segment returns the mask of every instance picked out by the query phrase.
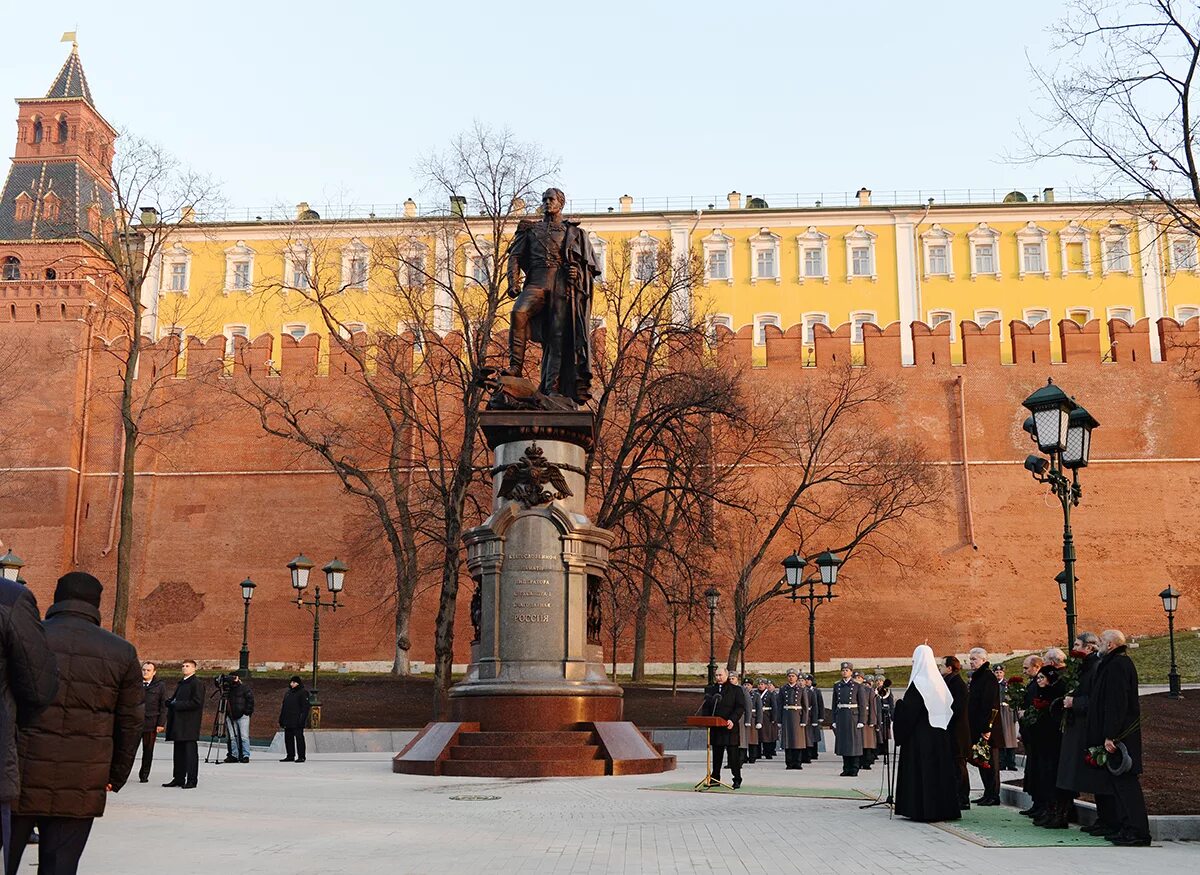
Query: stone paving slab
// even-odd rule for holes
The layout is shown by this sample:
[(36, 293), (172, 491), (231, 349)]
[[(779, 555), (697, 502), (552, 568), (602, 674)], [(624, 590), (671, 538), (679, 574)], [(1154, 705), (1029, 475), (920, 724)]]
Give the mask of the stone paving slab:
[[(646, 793), (647, 776), (543, 779), (467, 779), (393, 775), (388, 753), (313, 754), (306, 764), (282, 764), (263, 754), (248, 764), (202, 765), (198, 790), (161, 789), (170, 774), (171, 745), (159, 744), (151, 784), (132, 784), (109, 798), (108, 814), (96, 823), (80, 871), (91, 874), (190, 873), (236, 872), (248, 875), (355, 875), (482, 872), (492, 875), (636, 873), (847, 873), (1016, 872), (1055, 875), (1075, 871), (1096, 875), (1134, 871), (1191, 872), (1200, 868), (1200, 847), (1171, 841), (1150, 849), (1085, 848), (985, 848), (931, 826), (890, 817), (885, 807), (862, 810), (850, 801), (708, 793)], [(840, 761), (826, 757), (798, 772), (785, 772), (781, 759), (745, 767), (745, 781), (764, 786), (857, 789), (875, 798), (883, 783), (879, 767), (854, 779), (839, 779)], [(683, 751), (674, 780), (696, 782), (703, 776), (704, 753)], [(456, 801), (455, 796), (499, 796), (488, 801)], [(34, 873), (32, 852), (21, 871)]]

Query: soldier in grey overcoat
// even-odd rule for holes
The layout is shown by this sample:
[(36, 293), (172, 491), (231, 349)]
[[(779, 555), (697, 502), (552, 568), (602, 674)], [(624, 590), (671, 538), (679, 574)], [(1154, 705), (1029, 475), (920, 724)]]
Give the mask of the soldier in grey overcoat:
[(752, 685), (747, 678), (742, 685), (743, 694), (746, 708), (743, 720), (742, 747), (745, 753), (745, 762), (751, 764), (757, 761), (760, 755), (760, 740), (759, 735), (762, 724), (762, 702), (757, 690)]
[(865, 688), (853, 680), (853, 665), (848, 662), (841, 662), (841, 679), (833, 686), (832, 695), (833, 725), (835, 737), (835, 754), (843, 758), (843, 777), (857, 776), (859, 769), (859, 760), (863, 751), (863, 733), (864, 723), (870, 707), (869, 697)]
[(776, 715), (775, 693), (769, 688), (767, 679), (760, 677), (757, 681), (757, 691), (762, 708), (762, 727), (759, 732), (761, 751), (764, 759), (774, 759), (776, 743), (779, 735)]
[(779, 743), (784, 752), (786, 770), (799, 769), (803, 766), (801, 755), (807, 746), (806, 722), (807, 708), (805, 693), (799, 682), (799, 676), (796, 669), (789, 669), (787, 675), (787, 683), (780, 687), (775, 698), (779, 712)]
[(823, 697), (811, 674), (805, 674), (802, 679), (809, 704), (809, 711), (807, 725), (808, 744), (804, 761), (808, 762), (817, 761), (819, 751), (824, 749), (822, 724), (825, 712)]
[(871, 770), (875, 757), (875, 748), (877, 744), (877, 725), (879, 721), (879, 712), (877, 698), (874, 688), (873, 681), (869, 682), (863, 672), (855, 671), (852, 678), (865, 690), (868, 708), (859, 714), (863, 724), (862, 734), (863, 738), (862, 743), (863, 749), (859, 762), (860, 770)]

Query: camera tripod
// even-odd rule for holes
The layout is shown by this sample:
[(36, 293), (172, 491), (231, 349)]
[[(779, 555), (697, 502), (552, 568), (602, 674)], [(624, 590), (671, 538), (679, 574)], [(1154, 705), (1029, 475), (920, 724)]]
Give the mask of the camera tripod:
[(224, 741), (227, 747), (229, 740), (226, 725), (226, 720), (228, 708), (228, 698), (226, 692), (219, 688), (216, 693), (219, 697), (209, 746), (203, 762), (207, 763), (219, 764), (224, 761), (219, 752), (214, 760), (213, 755), (213, 748), (220, 742)]
[[(883, 755), (883, 762), (884, 768), (882, 776), (881, 788), (878, 798), (873, 802), (859, 806), (861, 810), (879, 806), (886, 806), (890, 811), (894, 810), (894, 777), (893, 760), (891, 754), (894, 749), (894, 741), (891, 730), (891, 707), (881, 709), (881, 729), (884, 734), (885, 740)], [(886, 799), (883, 793), (885, 786), (887, 791)]]

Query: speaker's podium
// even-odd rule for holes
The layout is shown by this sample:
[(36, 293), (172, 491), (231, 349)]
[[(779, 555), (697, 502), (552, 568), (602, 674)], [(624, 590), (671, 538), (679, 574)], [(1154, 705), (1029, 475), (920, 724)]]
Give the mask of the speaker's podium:
[(722, 786), (732, 790), (732, 786), (712, 778), (712, 753), (711, 732), (713, 728), (723, 729), (727, 728), (728, 722), (725, 718), (710, 716), (691, 716), (686, 719), (686, 726), (707, 729), (706, 736), (706, 773), (704, 778), (694, 786), (694, 790), (699, 791), (708, 789), (714, 786)]

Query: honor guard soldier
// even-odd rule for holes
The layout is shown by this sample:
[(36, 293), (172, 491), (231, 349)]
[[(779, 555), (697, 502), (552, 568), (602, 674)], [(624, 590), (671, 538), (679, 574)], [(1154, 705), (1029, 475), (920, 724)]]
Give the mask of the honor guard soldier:
[(852, 679), (866, 691), (867, 707), (865, 711), (860, 712), (860, 721), (863, 725), (862, 732), (862, 752), (859, 762), (859, 769), (864, 770), (871, 770), (875, 757), (875, 749), (877, 742), (876, 724), (878, 719), (878, 709), (873, 684), (873, 677), (870, 683), (862, 671), (855, 671)]
[(757, 681), (757, 692), (762, 708), (762, 727), (759, 734), (763, 759), (773, 759), (778, 738), (778, 726), (775, 721), (776, 715), (775, 693), (769, 689), (767, 679), (760, 677)]
[(807, 674), (802, 677), (802, 682), (809, 705), (808, 718), (806, 728), (807, 738), (807, 762), (817, 761), (819, 751), (823, 746), (823, 733), (821, 725), (825, 712), (823, 698), (811, 674)]
[(835, 737), (835, 754), (843, 759), (842, 777), (852, 777), (858, 774), (860, 757), (863, 751), (863, 733), (864, 723), (869, 707), (869, 700), (865, 688), (853, 680), (853, 665), (848, 662), (841, 662), (841, 678), (832, 689), (833, 726)]
[(745, 707), (745, 713), (743, 721), (742, 747), (745, 752), (745, 762), (751, 764), (757, 761), (759, 754), (759, 734), (762, 724), (762, 706), (761, 699), (750, 681), (746, 678), (742, 685)]
[(797, 669), (789, 669), (787, 675), (787, 683), (778, 690), (776, 697), (780, 711), (780, 721), (779, 744), (784, 750), (786, 769), (802, 769), (802, 753), (808, 746), (806, 727), (808, 709), (804, 690), (798, 681), (799, 675)]

